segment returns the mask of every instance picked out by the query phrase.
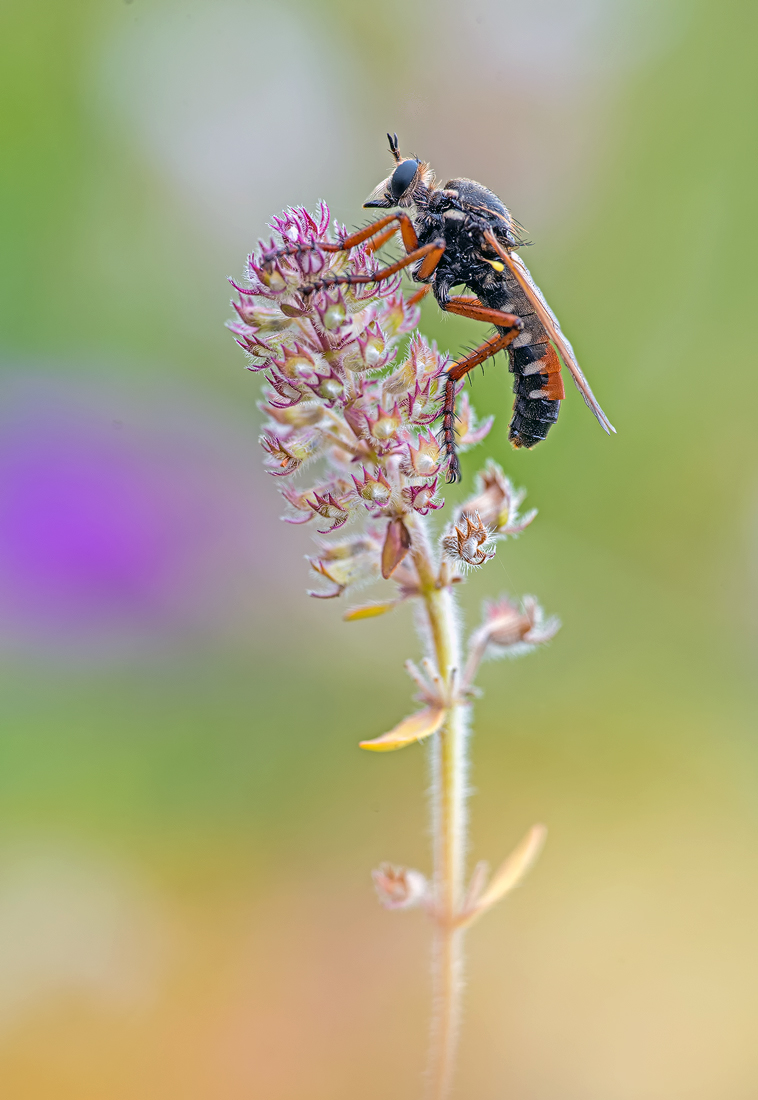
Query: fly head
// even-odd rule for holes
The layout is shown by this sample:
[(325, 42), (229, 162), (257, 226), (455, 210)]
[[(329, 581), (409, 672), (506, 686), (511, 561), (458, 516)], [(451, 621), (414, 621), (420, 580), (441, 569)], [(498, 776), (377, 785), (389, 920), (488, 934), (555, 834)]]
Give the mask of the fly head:
[(409, 207), (418, 199), (421, 192), (426, 193), (430, 175), (428, 167), (415, 157), (403, 158), (399, 152), (397, 135), (388, 135), (390, 150), (396, 162), (396, 166), (392, 173), (376, 187), (364, 204), (364, 208), (390, 208), (400, 206)]

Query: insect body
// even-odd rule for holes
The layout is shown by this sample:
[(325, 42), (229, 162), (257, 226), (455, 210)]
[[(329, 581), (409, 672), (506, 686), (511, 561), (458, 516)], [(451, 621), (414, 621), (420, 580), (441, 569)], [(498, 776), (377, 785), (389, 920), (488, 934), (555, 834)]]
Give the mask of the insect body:
[[(458, 383), (474, 368), (502, 350), (507, 350), (516, 398), (508, 435), (514, 446), (530, 448), (545, 438), (558, 415), (559, 403), (565, 395), (561, 373), (562, 359), (587, 403), (606, 432), (615, 431), (598, 404), (557, 321), (516, 251), (520, 246), (518, 226), (501, 200), (491, 190), (469, 179), (455, 179), (437, 187), (430, 167), (415, 157), (401, 157), (396, 136), (387, 135), (396, 165), (390, 176), (379, 184), (363, 206), (371, 208), (394, 208), (396, 212), (383, 217), (337, 244), (320, 247), (335, 251), (349, 249), (367, 240), (377, 249), (400, 229), (407, 256), (371, 275), (331, 277), (308, 285), (304, 293), (337, 283), (380, 281), (411, 265), (414, 280), (425, 285), (418, 297), (431, 290), (442, 310), (495, 325), (495, 335), (448, 367), (442, 416), (442, 433), (448, 458), (448, 480), (459, 480), (460, 472), (455, 446), (455, 402)], [(451, 295), (452, 288), (463, 284), (474, 296)]]

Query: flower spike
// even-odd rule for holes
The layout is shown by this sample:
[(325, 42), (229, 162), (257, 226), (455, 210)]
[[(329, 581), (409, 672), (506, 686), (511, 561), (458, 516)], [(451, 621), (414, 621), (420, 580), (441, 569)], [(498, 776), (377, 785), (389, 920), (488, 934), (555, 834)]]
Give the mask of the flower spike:
[[(379, 248), (400, 233), (407, 252), (418, 226), (404, 208), (421, 208), (435, 182), (429, 166), (400, 154), (396, 136), (389, 139), (396, 171), (413, 201), (353, 234), (332, 219), (324, 202), (313, 212), (293, 206), (271, 220), (272, 237), (247, 258), (246, 285), (232, 284), (237, 292), (230, 331), (247, 355), (249, 371), (264, 372), (261, 443), (265, 469), (278, 478), (287, 524), (314, 524), (316, 551), (306, 560), (315, 580), (310, 596), (322, 600), (339, 599), (369, 585), (383, 589), (343, 613), (344, 621), (363, 622), (386, 614), (412, 600), (424, 656), (406, 662), (418, 709), (387, 732), (359, 743), (369, 753), (388, 753), (425, 741), (431, 759), (435, 867), (429, 878), (417, 869), (383, 863), (371, 873), (380, 903), (389, 910), (422, 909), (435, 926), (439, 1056), (430, 1094), (441, 1100), (449, 1095), (450, 1059), (443, 1046), (454, 1034), (462, 932), (522, 881), (544, 843), (545, 827), (535, 825), (488, 882), (487, 864), (479, 862), (465, 887), (466, 726), (477, 688), (475, 678), (484, 659), (525, 654), (552, 640), (560, 625), (530, 595), (517, 602), (505, 596), (485, 604), (481, 624), (472, 632), (465, 656), (455, 594), (469, 572), (491, 560), (499, 542), (523, 532), (537, 513), (518, 514), (523, 497), (496, 463), (488, 459), (468, 498), (454, 508), (452, 522), (438, 524), (434, 517), (444, 506), (442, 478), (454, 472), (448, 439), (455, 433), (461, 451), (483, 441), (492, 427), (491, 416), (478, 423), (466, 393), (451, 407), (464, 382), (448, 375), (452, 360), (417, 332), (421, 292), (406, 293), (401, 272), (380, 278)], [(304, 487), (299, 471), (315, 465), (317, 476)], [(443, 409), (445, 446), (434, 435)]]

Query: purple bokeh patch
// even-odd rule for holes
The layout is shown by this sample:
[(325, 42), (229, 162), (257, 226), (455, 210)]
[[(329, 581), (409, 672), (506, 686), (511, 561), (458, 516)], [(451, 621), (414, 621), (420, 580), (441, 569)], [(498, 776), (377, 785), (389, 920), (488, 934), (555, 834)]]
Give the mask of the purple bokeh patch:
[(249, 565), (250, 537), (243, 525), (248, 506), (235, 496), (240, 480), (230, 432), (214, 431), (174, 408), (164, 425), (153, 410), (142, 417), (132, 404), (121, 421), (112, 417), (124, 411), (120, 400), (82, 402), (80, 394), (43, 393), (34, 385), (6, 410), (0, 429), (0, 633), (8, 639), (77, 643), (131, 636), (159, 636), (205, 622), (218, 604), (221, 580)]

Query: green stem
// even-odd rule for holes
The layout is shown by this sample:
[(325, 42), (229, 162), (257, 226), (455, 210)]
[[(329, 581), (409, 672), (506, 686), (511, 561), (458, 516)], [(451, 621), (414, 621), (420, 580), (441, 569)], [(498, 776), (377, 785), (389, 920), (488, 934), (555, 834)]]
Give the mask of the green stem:
[(466, 849), (467, 707), (458, 700), (456, 684), (460, 684), (461, 670), (460, 634), (453, 593), (449, 586), (440, 586), (425, 529), (417, 518), (412, 530), (412, 552), (419, 578), (428, 631), (429, 655), (434, 661), (450, 704), (445, 724), (434, 737), (432, 747), (432, 785), (431, 794), (434, 864), (434, 1011), (427, 1094), (430, 1100), (445, 1100), (451, 1087), (460, 1021), (460, 1009), (463, 975), (463, 930), (454, 926), (463, 901)]

